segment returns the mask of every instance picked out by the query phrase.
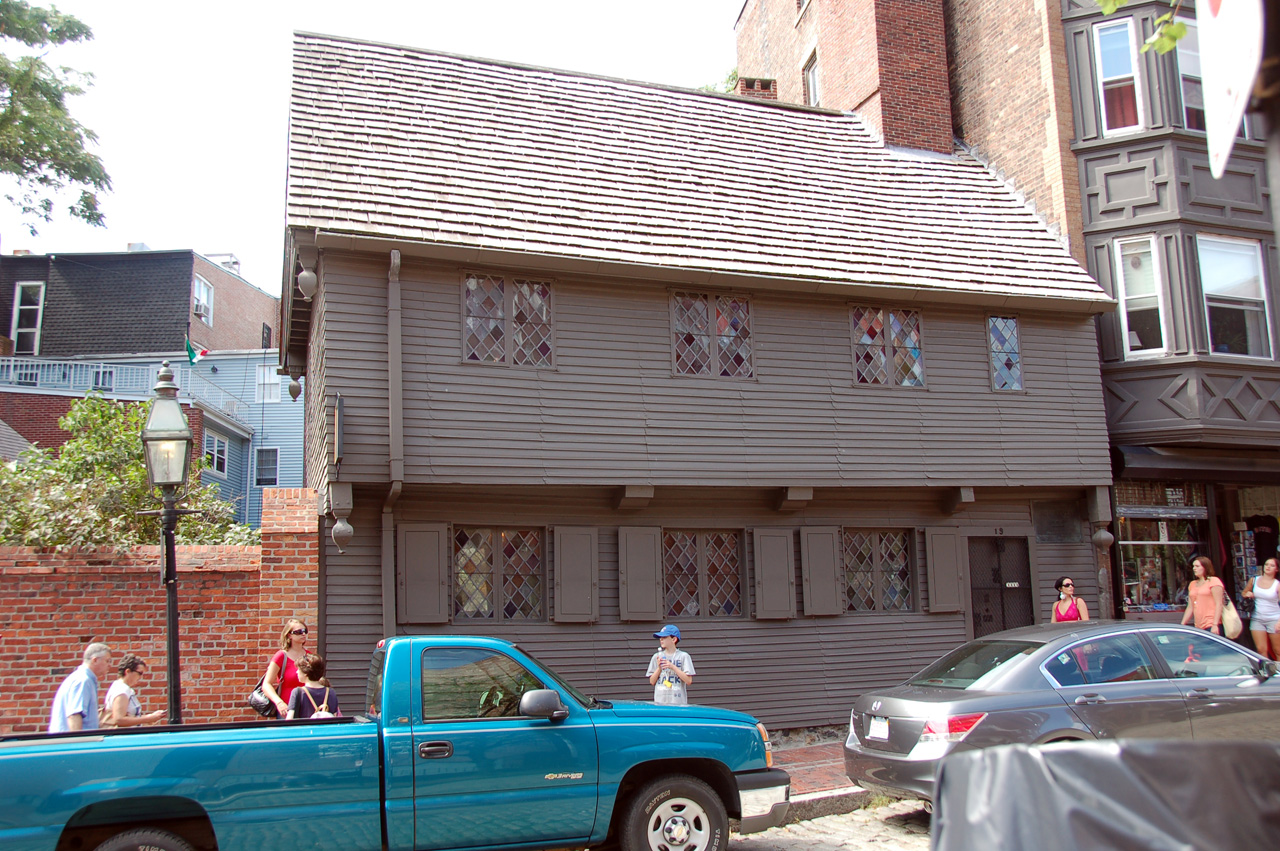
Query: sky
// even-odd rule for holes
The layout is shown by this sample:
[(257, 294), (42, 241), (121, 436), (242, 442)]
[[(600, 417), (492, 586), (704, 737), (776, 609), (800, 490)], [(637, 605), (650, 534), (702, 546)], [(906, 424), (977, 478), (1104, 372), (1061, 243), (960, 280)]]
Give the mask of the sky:
[(361, 0), (357, 2), (274, 0), (225, 0), (215, 4), (146, 0), (31, 0), (33, 5), (53, 5), (87, 23), (95, 32), (92, 42), (47, 49), (45, 61), (95, 75), (89, 90), (69, 102), (72, 115), (99, 136), (95, 148), (112, 179), (112, 190), (99, 198), (107, 227), (91, 227), (59, 211), (32, 236), (10, 205), (0, 199), (0, 252), (66, 253), (126, 250), (130, 243), (143, 243), (152, 249), (193, 249), (203, 254), (236, 254), (244, 278), (272, 295), (279, 295), (283, 264), (285, 179), (292, 32), (300, 30), (691, 88), (721, 82), (736, 64), (733, 27), (744, 0), (654, 0), (641, 4), (593, 0)]

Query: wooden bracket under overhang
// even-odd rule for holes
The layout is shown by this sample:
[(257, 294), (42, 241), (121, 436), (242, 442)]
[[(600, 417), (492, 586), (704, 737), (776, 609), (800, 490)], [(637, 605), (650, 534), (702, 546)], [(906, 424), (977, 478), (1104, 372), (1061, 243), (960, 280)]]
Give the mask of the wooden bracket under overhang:
[(970, 504), (976, 501), (973, 487), (966, 486), (948, 489), (945, 493), (942, 502), (942, 508), (945, 514), (953, 514), (966, 504)]
[(805, 508), (813, 498), (813, 487), (789, 486), (781, 489), (775, 504), (775, 511), (795, 511)]
[(654, 487), (647, 485), (627, 485), (620, 488), (614, 508), (621, 509), (639, 509), (647, 507), (654, 494)]

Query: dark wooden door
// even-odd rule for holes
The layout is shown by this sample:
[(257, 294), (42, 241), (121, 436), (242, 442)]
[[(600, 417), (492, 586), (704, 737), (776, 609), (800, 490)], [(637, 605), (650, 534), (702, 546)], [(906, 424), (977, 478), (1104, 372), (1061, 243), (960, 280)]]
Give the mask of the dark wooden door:
[(973, 621), (973, 637), (978, 638), (998, 631), (1034, 624), (1034, 615), (1028, 544), (1026, 538), (1012, 537), (970, 537), (968, 541), (971, 588), (971, 609)]

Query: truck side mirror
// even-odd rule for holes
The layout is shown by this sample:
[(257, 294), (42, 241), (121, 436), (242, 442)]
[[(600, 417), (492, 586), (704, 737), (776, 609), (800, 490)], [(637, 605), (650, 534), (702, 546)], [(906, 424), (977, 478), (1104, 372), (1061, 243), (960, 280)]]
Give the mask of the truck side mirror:
[(530, 717), (545, 718), (553, 722), (564, 721), (569, 715), (569, 710), (563, 704), (557, 691), (550, 689), (536, 689), (525, 692), (521, 697), (519, 705), (519, 715)]

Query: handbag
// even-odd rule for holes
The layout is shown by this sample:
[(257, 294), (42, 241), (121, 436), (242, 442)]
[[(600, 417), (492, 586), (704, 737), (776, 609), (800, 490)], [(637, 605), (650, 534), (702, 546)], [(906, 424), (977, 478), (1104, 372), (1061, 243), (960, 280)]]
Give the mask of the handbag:
[(274, 702), (265, 693), (263, 687), (265, 680), (265, 673), (260, 679), (255, 688), (248, 697), (247, 702), (250, 707), (261, 716), (268, 718), (274, 718), (278, 716), (278, 711)]
[(1231, 639), (1235, 639), (1241, 634), (1243, 626), (1241, 619), (1235, 608), (1233, 603), (1230, 597), (1224, 594), (1224, 598), (1222, 616), (1222, 626), (1225, 636)]

